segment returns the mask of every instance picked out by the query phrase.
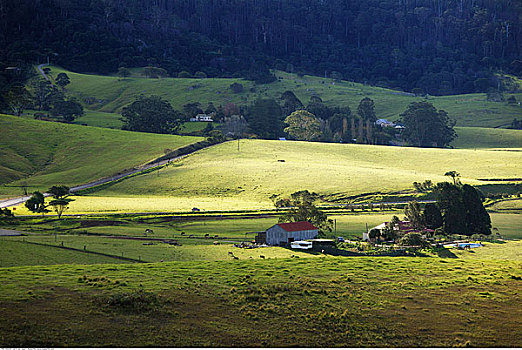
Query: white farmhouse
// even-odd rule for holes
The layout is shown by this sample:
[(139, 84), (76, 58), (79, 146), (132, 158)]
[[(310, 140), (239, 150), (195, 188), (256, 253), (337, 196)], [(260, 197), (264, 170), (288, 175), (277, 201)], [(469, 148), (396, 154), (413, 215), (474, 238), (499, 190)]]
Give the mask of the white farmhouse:
[(199, 114), (194, 117), (195, 118), (190, 118), (190, 121), (197, 122), (213, 122), (211, 115), (203, 114)]
[(280, 223), (273, 226), (266, 231), (266, 244), (271, 245), (285, 245), (294, 241), (300, 241), (317, 237), (318, 233), (318, 228), (306, 221), (301, 222), (285, 223)]

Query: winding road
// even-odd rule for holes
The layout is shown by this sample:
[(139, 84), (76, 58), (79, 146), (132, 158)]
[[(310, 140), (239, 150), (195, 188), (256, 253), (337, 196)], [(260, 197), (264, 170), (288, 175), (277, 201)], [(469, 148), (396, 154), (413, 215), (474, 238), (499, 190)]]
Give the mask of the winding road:
[[(169, 163), (169, 162), (181, 159), (191, 154), (191, 153), (167, 159), (162, 161), (149, 163), (138, 168), (119, 174), (110, 177), (104, 178), (84, 184), (76, 186), (70, 188), (70, 191), (73, 193), (77, 191), (90, 188), (118, 180), (127, 176), (139, 173), (154, 167), (163, 166)], [(0, 201), (0, 208), (4, 208), (18, 205), (23, 203), (28, 200), (31, 196), (22, 196)], [(44, 193), (45, 198), (49, 196), (48, 193)]]

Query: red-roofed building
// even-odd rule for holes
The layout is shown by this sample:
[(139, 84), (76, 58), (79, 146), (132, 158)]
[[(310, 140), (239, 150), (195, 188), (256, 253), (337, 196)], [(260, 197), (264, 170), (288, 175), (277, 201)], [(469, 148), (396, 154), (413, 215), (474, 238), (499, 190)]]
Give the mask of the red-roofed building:
[(299, 241), (309, 239), (316, 238), (318, 234), (318, 228), (306, 221), (302, 221), (303, 222), (283, 223), (277, 224), (268, 229), (266, 233), (265, 243), (271, 245), (285, 245), (294, 241)]

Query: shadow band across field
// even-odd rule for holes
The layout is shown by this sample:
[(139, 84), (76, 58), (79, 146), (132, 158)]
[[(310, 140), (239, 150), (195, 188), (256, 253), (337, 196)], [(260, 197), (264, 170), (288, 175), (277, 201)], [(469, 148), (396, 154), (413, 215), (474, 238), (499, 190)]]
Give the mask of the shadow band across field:
[(121, 260), (127, 261), (135, 263), (147, 263), (147, 261), (140, 260), (111, 254), (102, 253), (85, 249), (79, 249), (70, 247), (60, 246), (49, 244), (37, 242), (34, 242), (22, 241), (23, 243), (55, 248), (68, 250), (78, 252), (97, 255), (116, 259)]

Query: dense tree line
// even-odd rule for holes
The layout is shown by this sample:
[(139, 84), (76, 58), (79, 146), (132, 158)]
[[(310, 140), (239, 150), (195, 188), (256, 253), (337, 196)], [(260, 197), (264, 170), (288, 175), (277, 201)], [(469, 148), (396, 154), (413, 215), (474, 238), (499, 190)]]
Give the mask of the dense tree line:
[(273, 80), (267, 69), (274, 68), (300, 73), (311, 73), (352, 80), (423, 93), (444, 94), (484, 91), (496, 85), (491, 72), (502, 70), (522, 75), (522, 2), (513, 0), (238, 0), (221, 1), (199, 0), (89, 0), (0, 0), (0, 61), (10, 65), (48, 59), (75, 71), (105, 73), (116, 72), (119, 67), (154, 66), (165, 70), (172, 76), (184, 71), (192, 75), (198, 72), (211, 76), (241, 76), (261, 83)]

